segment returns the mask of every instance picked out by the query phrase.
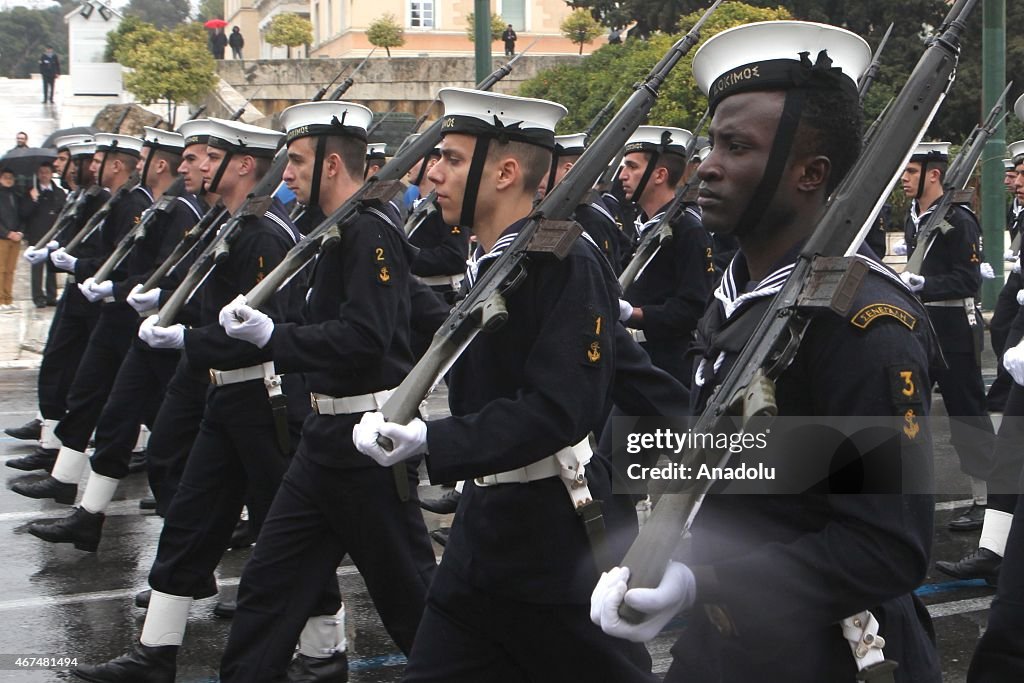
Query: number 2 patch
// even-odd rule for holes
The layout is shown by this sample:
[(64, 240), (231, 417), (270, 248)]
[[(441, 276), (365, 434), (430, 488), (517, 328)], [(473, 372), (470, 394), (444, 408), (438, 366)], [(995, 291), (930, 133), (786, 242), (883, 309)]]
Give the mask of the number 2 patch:
[(376, 275), (376, 281), (380, 284), (390, 286), (391, 281), (393, 276), (387, 260), (385, 256), (385, 249), (382, 247), (376, 247), (374, 250), (374, 267)]

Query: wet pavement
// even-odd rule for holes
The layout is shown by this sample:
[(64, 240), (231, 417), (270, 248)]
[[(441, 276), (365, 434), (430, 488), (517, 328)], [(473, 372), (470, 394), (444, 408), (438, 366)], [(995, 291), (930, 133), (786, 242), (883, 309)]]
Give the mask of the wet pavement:
[[(50, 545), (31, 536), (24, 529), (31, 520), (64, 517), (69, 507), (24, 498), (8, 490), (16, 482), (38, 479), (42, 476), (0, 467), (4, 480), (0, 497), (0, 681), (23, 683), (69, 680), (70, 676), (53, 667), (19, 665), (18, 658), (75, 658), (79, 664), (100, 662), (123, 653), (140, 634), (145, 611), (134, 606), (133, 595), (145, 587), (161, 526), (160, 518), (139, 510), (138, 501), (149, 493), (144, 474), (129, 475), (123, 482), (108, 513), (102, 542), (97, 553), (81, 552), (68, 545)], [(20, 262), (15, 292), (19, 310), (0, 313), (0, 426), (16, 426), (34, 417), (36, 368), (53, 309), (34, 309), (28, 295), (27, 268)], [(983, 631), (993, 590), (979, 581), (953, 582), (932, 570), (919, 592), (929, 608), (935, 622), (946, 683), (962, 683), (977, 638)], [(399, 681), (404, 659), (384, 631), (357, 571), (346, 561), (337, 574), (346, 603), (352, 683)], [(184, 646), (179, 657), (178, 682), (215, 681), (219, 657), (231, 623), (212, 616), (213, 598), (193, 604)], [(34, 99), (36, 83), (0, 80), (0, 94), (13, 117), (0, 121), (0, 146), (18, 130), (28, 130), (31, 145), (56, 128), (56, 120)], [(968, 502), (964, 493), (941, 496), (937, 508), (933, 559), (957, 559), (977, 547), (978, 533), (952, 534), (944, 526)], [(948, 429), (941, 419), (933, 422), (939, 490), (966, 492), (970, 487), (959, 472), (956, 455), (948, 444)], [(227, 551), (217, 573), (222, 597), (233, 597), (249, 550)], [(650, 645), (659, 674), (667, 669), (676, 632), (672, 626)], [(33, 445), (0, 434), (0, 460), (26, 454)], [(430, 529), (451, 520), (424, 512)], [(986, 382), (994, 375), (994, 357), (985, 353)], [(437, 488), (422, 489), (421, 496), (437, 495)], [(436, 411), (443, 405), (443, 395), (432, 401)], [(936, 397), (936, 412), (942, 411), (942, 400)]]

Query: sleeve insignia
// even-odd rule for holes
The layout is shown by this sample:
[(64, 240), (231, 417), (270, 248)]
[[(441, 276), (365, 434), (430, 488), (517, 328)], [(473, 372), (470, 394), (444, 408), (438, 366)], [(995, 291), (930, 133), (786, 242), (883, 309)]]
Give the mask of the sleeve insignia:
[(907, 409), (904, 415), (903, 422), (903, 432), (909, 440), (914, 440), (920, 431), (920, 426), (917, 421), (917, 415), (913, 409)]
[(915, 329), (917, 321), (916, 317), (905, 310), (891, 304), (875, 303), (864, 307), (853, 316), (850, 321), (857, 328), (866, 329), (876, 320), (882, 317), (888, 317), (893, 318), (911, 330)]
[(391, 276), (387, 266), (381, 266), (379, 270), (378, 277), (379, 281), (383, 283), (387, 283), (391, 280)]
[(601, 359), (601, 355), (600, 342), (594, 340), (590, 345), (587, 351), (587, 358), (592, 364), (597, 362)]
[(452, 226), (451, 229), (451, 234), (456, 235), (461, 234), (460, 228), (457, 226)]

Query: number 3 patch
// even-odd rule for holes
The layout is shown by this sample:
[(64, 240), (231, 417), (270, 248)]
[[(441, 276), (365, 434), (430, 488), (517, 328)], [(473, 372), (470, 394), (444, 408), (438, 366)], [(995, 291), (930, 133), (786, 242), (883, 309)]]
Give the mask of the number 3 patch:
[(921, 396), (921, 391), (929, 388), (920, 386), (922, 379), (921, 373), (915, 364), (909, 364), (905, 366), (896, 365), (889, 368), (890, 397), (894, 408), (911, 405), (918, 405), (922, 403)]

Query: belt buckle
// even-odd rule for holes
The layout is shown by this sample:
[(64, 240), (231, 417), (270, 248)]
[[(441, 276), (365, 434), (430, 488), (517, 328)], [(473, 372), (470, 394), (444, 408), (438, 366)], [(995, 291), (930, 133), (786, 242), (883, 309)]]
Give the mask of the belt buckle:
[(209, 371), (209, 377), (211, 385), (219, 386), (217, 379), (216, 370), (210, 367)]
[(315, 395), (311, 392), (310, 397), (312, 410), (315, 414), (319, 415), (319, 409), (317, 399)]

